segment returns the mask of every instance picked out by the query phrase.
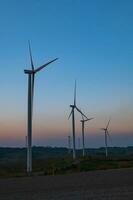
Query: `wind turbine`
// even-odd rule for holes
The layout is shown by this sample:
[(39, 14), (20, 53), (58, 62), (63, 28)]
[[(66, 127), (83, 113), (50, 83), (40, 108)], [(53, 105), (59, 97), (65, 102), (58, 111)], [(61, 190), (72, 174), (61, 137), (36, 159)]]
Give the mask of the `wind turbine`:
[(80, 151), (80, 137), (78, 137), (78, 148)]
[(105, 128), (101, 128), (101, 131), (102, 129), (105, 133), (105, 154), (107, 159), (108, 155), (108, 137), (110, 137), (108, 129), (111, 119), (109, 119), (109, 120), (106, 127)]
[(70, 104), (71, 110), (70, 114), (68, 118), (68, 120), (71, 116), (72, 114), (72, 127), (73, 141), (73, 159), (76, 159), (76, 154), (75, 139), (75, 109), (82, 115), (87, 119), (88, 119), (78, 107), (77, 108), (76, 101), (76, 82), (75, 80), (74, 94), (74, 102), (71, 106)]
[(71, 152), (71, 136), (69, 134), (68, 139), (68, 154), (72, 153)]
[(84, 118), (83, 114), (82, 116), (82, 120), (80, 120), (80, 121), (82, 125), (82, 145), (83, 155), (84, 158), (85, 154), (85, 145), (84, 134), (85, 122), (89, 121), (95, 118), (91, 118), (87, 119), (89, 118), (85, 119)]
[(30, 43), (29, 41), (29, 51), (30, 57), (31, 67), (30, 71), (29, 69), (24, 70), (24, 73), (28, 75), (28, 109), (27, 126), (27, 173), (30, 175), (32, 172), (32, 126), (33, 110), (33, 105), (34, 89), (34, 82), (36, 73), (40, 71), (48, 65), (52, 63), (58, 59), (58, 58), (52, 60), (35, 69), (34, 67), (32, 55)]

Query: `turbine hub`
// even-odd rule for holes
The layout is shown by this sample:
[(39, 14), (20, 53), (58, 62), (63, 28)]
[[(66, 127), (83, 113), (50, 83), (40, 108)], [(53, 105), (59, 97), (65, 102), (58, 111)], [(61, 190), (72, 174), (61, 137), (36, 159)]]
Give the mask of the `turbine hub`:
[(70, 107), (74, 108), (75, 106), (74, 105), (70, 105)]
[(35, 72), (32, 70), (24, 70), (24, 73), (27, 74), (33, 74)]

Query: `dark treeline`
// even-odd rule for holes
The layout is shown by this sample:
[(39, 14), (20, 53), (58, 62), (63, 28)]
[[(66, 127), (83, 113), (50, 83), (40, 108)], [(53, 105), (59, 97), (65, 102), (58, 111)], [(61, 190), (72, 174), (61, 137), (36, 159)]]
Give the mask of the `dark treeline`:
[[(68, 154), (68, 150), (67, 148), (59, 147), (40, 147), (34, 146), (33, 149), (33, 159), (45, 159), (50, 158), (61, 157), (70, 155), (71, 157), (71, 154)], [(5, 160), (6, 162), (9, 160), (25, 160), (26, 158), (26, 148), (18, 148), (4, 147), (0, 147), (0, 162)], [(133, 147), (131, 146), (127, 147), (109, 147), (108, 149), (110, 157), (117, 157), (131, 159), (133, 158)], [(102, 148), (89, 148), (85, 151), (87, 156), (103, 156), (105, 155), (105, 151), (104, 147), (100, 147)], [(82, 156), (82, 149), (80, 149), (76, 151), (78, 156)], [(72, 153), (72, 150), (71, 151)]]

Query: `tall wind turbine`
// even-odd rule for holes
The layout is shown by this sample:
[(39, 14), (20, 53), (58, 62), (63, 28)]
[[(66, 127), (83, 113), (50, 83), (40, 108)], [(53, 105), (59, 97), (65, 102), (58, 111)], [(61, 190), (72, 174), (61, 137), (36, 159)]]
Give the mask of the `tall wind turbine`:
[(109, 119), (109, 120), (106, 127), (105, 128), (101, 128), (101, 130), (103, 130), (105, 134), (105, 154), (107, 159), (108, 155), (108, 137), (110, 137), (108, 129), (111, 119)]
[(71, 106), (70, 104), (71, 110), (70, 114), (68, 118), (68, 120), (71, 116), (72, 114), (72, 127), (73, 141), (73, 159), (76, 159), (76, 154), (75, 139), (75, 109), (82, 115), (87, 119), (88, 119), (76, 105), (76, 82), (75, 80), (74, 94), (74, 102)]
[(32, 126), (33, 110), (33, 105), (34, 89), (34, 82), (36, 73), (40, 71), (48, 65), (57, 60), (58, 58), (52, 60), (44, 64), (36, 69), (34, 67), (32, 55), (31, 51), (30, 42), (29, 43), (29, 51), (30, 57), (31, 67), (30, 71), (29, 69), (24, 70), (24, 73), (28, 75), (28, 109), (27, 126), (27, 173), (30, 175), (32, 172)]
[(83, 152), (82, 150), (83, 156), (84, 158), (85, 155), (85, 141), (84, 136), (85, 122), (86, 122), (91, 120), (95, 118), (84, 119), (84, 117), (82, 114), (82, 120), (80, 120), (80, 121), (82, 125), (82, 148)]

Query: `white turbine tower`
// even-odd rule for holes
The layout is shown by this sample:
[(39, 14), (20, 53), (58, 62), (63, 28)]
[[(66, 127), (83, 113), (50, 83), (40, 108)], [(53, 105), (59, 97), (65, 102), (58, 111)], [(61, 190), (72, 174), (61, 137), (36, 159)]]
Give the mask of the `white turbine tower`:
[(74, 96), (74, 104), (69, 106), (71, 107), (71, 110), (70, 114), (68, 118), (68, 120), (71, 116), (72, 114), (72, 127), (73, 141), (73, 159), (76, 159), (76, 154), (75, 139), (75, 111), (74, 113), (75, 109), (82, 115), (87, 119), (88, 119), (76, 105), (76, 81), (75, 81)]
[(107, 124), (106, 128), (101, 128), (101, 130), (103, 130), (105, 134), (105, 153), (107, 159), (108, 156), (108, 137), (110, 137), (108, 129), (110, 122), (111, 119), (110, 118)]
[(84, 119), (84, 117), (82, 114), (82, 120), (80, 120), (82, 127), (82, 153), (84, 154), (82, 154), (84, 158), (85, 154), (85, 139), (84, 135), (85, 123), (86, 122), (91, 120), (95, 118)]
[(32, 172), (32, 126), (33, 110), (33, 105), (34, 89), (34, 82), (36, 73), (40, 71), (45, 67), (58, 59), (58, 58), (52, 60), (41, 66), (36, 69), (34, 67), (32, 56), (30, 44), (30, 41), (29, 44), (29, 48), (30, 58), (31, 66), (31, 70), (24, 70), (24, 73), (28, 75), (28, 109), (27, 126), (27, 172), (29, 176)]

